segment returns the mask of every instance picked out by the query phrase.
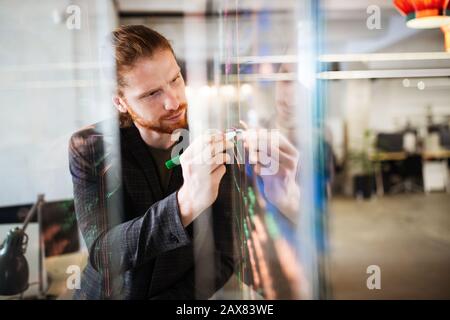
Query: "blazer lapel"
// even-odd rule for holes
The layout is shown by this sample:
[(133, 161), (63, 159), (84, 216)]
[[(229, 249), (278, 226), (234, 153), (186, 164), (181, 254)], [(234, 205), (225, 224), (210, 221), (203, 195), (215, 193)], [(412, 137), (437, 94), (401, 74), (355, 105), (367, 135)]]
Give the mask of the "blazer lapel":
[(132, 127), (128, 128), (124, 130), (124, 141), (127, 145), (127, 149), (133, 156), (144, 174), (154, 198), (155, 201), (159, 201), (163, 197), (163, 193), (160, 184), (156, 167), (153, 161), (147, 146), (142, 139), (138, 130), (133, 124)]
[(170, 178), (169, 183), (167, 190), (167, 193), (170, 194), (174, 192), (180, 188), (182, 186), (183, 182), (182, 170), (181, 166), (176, 166), (176, 167), (172, 169), (172, 173)]
[[(168, 190), (168, 194), (170, 194), (174, 192), (179, 189), (182, 185), (184, 180), (183, 178), (182, 171), (182, 167), (179, 165), (172, 169), (172, 173), (169, 181)], [(187, 140), (184, 140), (180, 138), (177, 143), (177, 144), (181, 144), (182, 150), (181, 148), (181, 153), (188, 147), (189, 143), (189, 136), (187, 136), (183, 138)]]

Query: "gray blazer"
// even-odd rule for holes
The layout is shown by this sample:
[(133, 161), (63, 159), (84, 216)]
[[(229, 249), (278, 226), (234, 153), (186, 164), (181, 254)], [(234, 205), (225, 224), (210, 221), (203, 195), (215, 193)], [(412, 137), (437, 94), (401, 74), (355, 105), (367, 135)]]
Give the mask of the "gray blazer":
[[(120, 129), (120, 148), (113, 121), (105, 121), (81, 130), (72, 135), (69, 146), (69, 164), (73, 182), (75, 209), (79, 227), (89, 250), (89, 260), (81, 278), (81, 288), (74, 293), (75, 299), (207, 299), (226, 283), (234, 269), (232, 228), (231, 223), (231, 178), (228, 170), (221, 184), (218, 198), (211, 209), (201, 215), (197, 220), (211, 221), (211, 238), (205, 237), (196, 244), (194, 254), (192, 224), (186, 228), (182, 227), (176, 195), (183, 182), (181, 167), (174, 167), (167, 193), (163, 193), (159, 180), (156, 166), (147, 147), (135, 126)], [(205, 264), (210, 272), (198, 272), (199, 262)]]

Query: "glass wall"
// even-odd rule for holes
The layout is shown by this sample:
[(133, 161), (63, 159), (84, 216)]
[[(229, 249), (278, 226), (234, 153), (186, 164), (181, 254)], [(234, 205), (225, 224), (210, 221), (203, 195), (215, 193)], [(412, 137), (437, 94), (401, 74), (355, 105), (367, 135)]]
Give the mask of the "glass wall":
[[(211, 129), (220, 130), (248, 129), (248, 131), (263, 131), (284, 149), (279, 158), (289, 163), (289, 159), (295, 159), (295, 181), (287, 187), (283, 186), (284, 172), (287, 168), (271, 168), (268, 160), (265, 176), (256, 174), (243, 145), (237, 139), (234, 154), (235, 165), (232, 169), (232, 196), (235, 249), (240, 261), (235, 275), (216, 298), (268, 299), (305, 299), (326, 297), (327, 287), (324, 276), (326, 251), (326, 204), (325, 197), (326, 181), (322, 133), (323, 103), (320, 99), (321, 84), (316, 79), (316, 56), (319, 49), (320, 24), (317, 4), (312, 1), (287, 1), (269, 1), (212, 1), (205, 15), (191, 14), (188, 9), (183, 17), (169, 16), (140, 16), (123, 14), (120, 23), (125, 25), (142, 23), (162, 32), (172, 41), (179, 61), (185, 66), (187, 90), (189, 101), (189, 131), (194, 136)], [(196, 230), (201, 233), (206, 227), (198, 224)]]
[[(212, 299), (315, 299), (329, 297), (325, 274), (327, 258), (327, 187), (330, 179), (324, 130), (324, 81), (316, 78), (320, 65), (317, 58), (321, 51), (321, 22), (319, 2), (313, 0), (251, 1), (218, 0), (195, 3), (186, 1), (174, 2), (174, 10), (152, 1), (145, 3), (122, 1), (10, 1), (4, 0), (1, 9), (0, 92), (3, 102), (0, 152), (0, 241), (12, 236), (9, 230), (22, 224), (40, 195), (44, 195), (45, 202), (37, 205), (37, 215), (26, 228), (27, 237), (17, 228), (16, 234), (27, 248), (26, 255), (30, 268), (29, 289), (24, 296), (92, 299), (101, 298), (147, 298), (188, 297), (178, 285), (194, 287), (196, 297), (211, 298), (205, 292), (213, 292)], [(124, 106), (117, 99), (116, 68), (110, 34), (115, 28), (128, 25), (145, 25), (159, 32), (170, 41), (186, 84), (189, 143), (207, 133), (222, 132), (233, 142), (225, 178), (221, 185), (218, 205), (231, 213), (231, 229), (218, 227), (213, 205), (195, 219), (186, 234), (167, 222), (177, 210), (177, 195), (186, 173), (179, 166), (169, 173), (169, 192), (155, 187), (162, 175), (156, 168), (154, 151), (137, 124), (124, 127), (119, 123), (117, 110)], [(223, 287), (217, 288), (216, 277), (223, 269), (214, 263), (219, 241), (232, 239), (233, 272)], [(157, 284), (151, 281), (162, 274), (171, 280)], [(206, 177), (202, 185), (213, 194), (210, 178)], [(185, 259), (192, 259), (192, 265), (180, 270)], [(4, 241), (0, 252), (6, 253), (9, 241)], [(10, 300), (21, 297), (4, 291)], [(188, 239), (185, 246), (177, 247), (184, 237)], [(163, 207), (171, 203), (175, 200), (175, 207)], [(174, 223), (180, 227), (180, 216)], [(163, 243), (153, 248), (158, 239)]]
[[(16, 226), (21, 227), (33, 204), (37, 203), (38, 195), (43, 195), (44, 201), (25, 230), (28, 236), (22, 239), (26, 245), (25, 255), (29, 268), (29, 288), (21, 296), (26, 298), (63, 295), (66, 291), (70, 297), (73, 290), (65, 285), (67, 277), (73, 273), (69, 267), (74, 266), (83, 269), (86, 263), (86, 257), (83, 239), (78, 236), (78, 228), (75, 216), (73, 187), (68, 158), (69, 142), (72, 134), (87, 126), (108, 118), (115, 119), (115, 112), (110, 100), (115, 87), (113, 52), (107, 38), (109, 32), (117, 25), (118, 17), (113, 1), (11, 1), (5, 0), (1, 2), (0, 43), (0, 95), (3, 102), (0, 111), (1, 127), (0, 158), (0, 236), (2, 263), (13, 247), (6, 240), (9, 230)], [(7, 280), (2, 272), (2, 291)], [(1, 297), (8, 299), (18, 298), (18, 294)], [(118, 131), (112, 128), (113, 141)]]

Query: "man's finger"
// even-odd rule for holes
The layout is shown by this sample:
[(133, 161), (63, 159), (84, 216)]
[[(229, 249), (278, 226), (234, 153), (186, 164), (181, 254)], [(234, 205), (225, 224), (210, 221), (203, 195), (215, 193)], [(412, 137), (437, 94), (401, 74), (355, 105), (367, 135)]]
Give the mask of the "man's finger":
[(269, 154), (273, 153), (278, 151), (277, 148), (293, 156), (298, 156), (298, 151), (292, 143), (282, 134), (277, 130), (253, 129), (245, 132), (244, 135), (244, 145), (250, 149), (258, 150), (265, 150)]
[(214, 171), (220, 166), (231, 162), (231, 158), (229, 154), (225, 153), (220, 153), (215, 156), (215, 157), (211, 159), (210, 167), (209, 168), (209, 172), (213, 172)]
[(212, 170), (211, 177), (214, 180), (218, 179), (216, 180), (220, 181), (226, 172), (226, 167), (223, 163), (222, 165), (219, 165), (213, 172)]
[(214, 157), (206, 159), (201, 155), (198, 155), (198, 156), (194, 158), (193, 162), (195, 170), (199, 170), (199, 174), (207, 175), (214, 171), (218, 166), (228, 163), (231, 163), (231, 158), (229, 154), (225, 153), (219, 153), (214, 156)]
[(201, 152), (203, 158), (205, 163), (209, 163), (211, 159), (215, 157), (218, 154), (223, 153), (228, 150), (232, 149), (234, 146), (233, 142), (225, 140), (220, 140), (222, 141), (217, 141), (211, 144), (209, 144), (205, 145), (203, 150)]

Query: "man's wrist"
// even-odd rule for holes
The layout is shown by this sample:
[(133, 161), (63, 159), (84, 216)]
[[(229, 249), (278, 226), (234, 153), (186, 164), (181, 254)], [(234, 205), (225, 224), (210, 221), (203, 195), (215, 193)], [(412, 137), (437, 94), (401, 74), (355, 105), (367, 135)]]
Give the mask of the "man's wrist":
[(291, 191), (287, 195), (284, 199), (283, 203), (279, 209), (286, 216), (293, 222), (296, 223), (297, 221), (297, 217), (300, 207), (300, 193), (299, 186), (294, 183), (294, 184), (287, 189)]
[(185, 186), (182, 186), (177, 193), (177, 198), (180, 214), (181, 221), (184, 227), (186, 227), (192, 222), (193, 218), (193, 212), (191, 202), (187, 192), (186, 191), (184, 187)]

